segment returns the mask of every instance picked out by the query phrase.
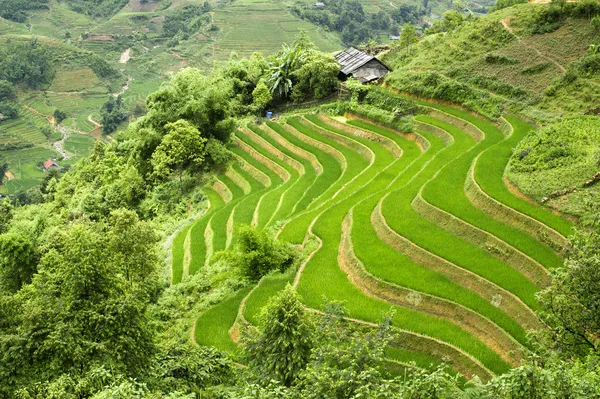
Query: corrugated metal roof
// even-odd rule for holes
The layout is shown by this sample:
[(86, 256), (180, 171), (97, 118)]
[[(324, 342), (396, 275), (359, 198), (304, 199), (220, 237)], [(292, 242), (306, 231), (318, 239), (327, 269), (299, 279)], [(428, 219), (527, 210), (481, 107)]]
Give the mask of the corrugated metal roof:
[(335, 55), (335, 58), (341, 66), (341, 72), (346, 75), (350, 74), (356, 69), (362, 66), (371, 60), (376, 58), (356, 49), (351, 47)]

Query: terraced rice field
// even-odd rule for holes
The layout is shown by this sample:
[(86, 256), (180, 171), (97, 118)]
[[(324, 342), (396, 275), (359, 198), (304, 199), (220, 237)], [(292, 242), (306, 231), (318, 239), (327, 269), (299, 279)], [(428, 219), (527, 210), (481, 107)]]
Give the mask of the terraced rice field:
[(569, 221), (507, 188), (502, 177), (513, 147), (533, 127), (510, 115), (495, 123), (447, 105), (422, 102), (428, 112), (415, 117), (414, 132), (397, 132), (351, 115), (335, 118), (322, 114), (296, 115), (258, 126), (251, 125), (238, 130), (232, 148), (238, 162), (205, 189), (210, 206), (204, 215), (183, 229), (173, 242), (173, 284), (200, 270), (215, 252), (235, 244), (235, 226), (244, 223), (275, 230), (280, 239), (303, 246), (309, 255), (297, 271), (265, 276), (256, 287), (240, 292), (198, 317), (194, 332), (196, 342), (235, 352), (236, 325), (256, 322), (259, 311), (273, 296), (291, 282), (309, 309), (321, 310), (324, 299), (343, 301), (353, 321), (370, 328), (392, 307), (395, 335), (386, 354), (392, 367), (434, 367), (443, 361), (464, 377), (480, 376), (484, 381), (520, 363), (520, 347), (527, 345), (526, 332), (537, 327), (535, 293), (550, 282), (549, 272), (561, 264), (561, 251), (572, 228)]
[(214, 16), (214, 23), (221, 29), (214, 45), (214, 55), (216, 60), (227, 60), (233, 51), (243, 57), (247, 57), (256, 51), (264, 55), (273, 54), (280, 50), (282, 43), (292, 43), (295, 37), (300, 31), (304, 30), (319, 48), (324, 51), (330, 51), (339, 50), (342, 45), (336, 36), (326, 32), (319, 28), (290, 14), (281, 3), (267, 1), (243, 0), (232, 3), (221, 9), (216, 10)]

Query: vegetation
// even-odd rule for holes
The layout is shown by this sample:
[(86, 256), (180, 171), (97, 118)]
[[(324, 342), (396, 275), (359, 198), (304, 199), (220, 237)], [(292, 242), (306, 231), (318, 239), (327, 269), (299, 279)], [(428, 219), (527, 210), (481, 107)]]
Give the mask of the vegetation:
[(116, 97), (111, 96), (103, 105), (101, 109), (101, 117), (102, 129), (104, 133), (111, 133), (115, 131), (118, 127), (118, 125), (122, 122), (128, 117), (129, 113), (124, 110), (122, 102), (121, 97)]
[[(402, 22), (401, 47), (391, 48), (385, 60), (395, 67), (381, 86), (361, 84), (350, 78), (338, 92), (338, 65), (304, 34), (274, 55), (232, 56), (207, 74), (194, 67), (184, 68), (158, 87), (165, 71), (201, 63), (210, 43), (217, 46), (229, 35), (224, 15), (235, 6), (242, 15), (248, 3), (191, 5), (99, 1), (87, 10), (94, 18), (72, 12), (85, 2), (48, 3), (50, 10), (22, 8), (33, 16), (54, 15), (65, 27), (58, 40), (27, 41), (34, 28), (53, 35), (56, 22), (28, 25), (0, 22), (0, 31), (14, 35), (1, 38), (17, 55), (4, 57), (21, 69), (0, 72), (0, 104), (19, 113), (2, 122), (0, 168), (4, 190), (20, 186), (20, 194), (0, 199), (0, 396), (10, 398), (385, 398), (474, 398), (597, 397), (600, 393), (598, 366), (597, 273), (599, 255), (597, 97), (596, 4), (499, 4), (497, 13), (477, 19), (459, 2), (420, 37), (408, 21), (421, 16), (421, 6), (383, 7), (377, 21), (357, 3), (343, 1), (313, 8), (296, 5), (306, 20), (324, 14), (348, 26), (345, 39), (354, 40), (368, 22), (380, 33)], [(72, 156), (45, 170), (40, 162), (55, 157), (53, 147)], [(538, 204), (536, 200), (579, 216), (579, 220)], [(248, 37), (267, 30), (249, 23)], [(140, 118), (124, 124), (132, 108)], [(101, 121), (105, 132), (122, 130), (108, 138), (95, 120)], [(277, 114), (265, 122), (261, 115), (268, 110)], [(569, 93), (580, 86), (577, 99)]]
[(426, 10), (420, 6), (410, 5), (402, 5), (387, 11), (381, 10), (377, 13), (366, 13), (361, 2), (348, 0), (326, 1), (322, 7), (316, 7), (312, 5), (295, 5), (292, 12), (302, 18), (317, 24), (339, 32), (344, 43), (348, 45), (355, 45), (364, 43), (377, 38), (382, 34), (387, 35), (391, 33), (398, 34), (398, 24), (410, 24), (418, 22), (419, 18), (425, 14)]

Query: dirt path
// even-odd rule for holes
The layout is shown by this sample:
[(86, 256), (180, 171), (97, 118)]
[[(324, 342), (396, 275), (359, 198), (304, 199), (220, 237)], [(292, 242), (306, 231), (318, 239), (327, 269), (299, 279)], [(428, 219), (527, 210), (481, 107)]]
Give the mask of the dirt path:
[(30, 111), (46, 119), (51, 127), (62, 134), (61, 139), (52, 143), (52, 148), (60, 154), (64, 160), (70, 159), (68, 155), (64, 149), (64, 143), (68, 137), (66, 130), (62, 125), (55, 125), (55, 120), (54, 116), (48, 115), (43, 114), (37, 110), (24, 104), (22, 105)]
[(60, 125), (58, 125), (56, 129), (62, 133), (62, 138), (59, 140), (52, 143), (52, 148), (56, 151), (62, 156), (63, 160), (66, 160), (70, 158), (64, 149), (64, 144), (66, 140), (68, 137), (68, 135), (65, 128)]
[(128, 48), (121, 54), (119, 63), (124, 64), (125, 64), (130, 60), (131, 56), (130, 57), (131, 50), (132, 49)]
[(98, 123), (98, 122), (92, 119), (92, 114), (91, 114), (89, 115), (88, 116), (88, 121), (96, 126), (97, 128), (102, 127), (102, 124)]
[(536, 48), (525, 43), (519, 36), (515, 34), (510, 24), (511, 18), (507, 17), (503, 19), (502, 18), (501, 22), (505, 30), (507, 30), (510, 34), (514, 36), (521, 45), (534, 51), (538, 55), (543, 58), (551, 62), (560, 70), (562, 75), (564, 76), (567, 70), (559, 63), (555, 60), (548, 56), (544, 54)]
[(118, 93), (114, 93), (113, 95), (114, 97), (118, 97), (122, 95), (129, 89), (130, 85), (130, 83), (133, 79), (133, 78), (129, 76), (127, 79), (125, 84)]

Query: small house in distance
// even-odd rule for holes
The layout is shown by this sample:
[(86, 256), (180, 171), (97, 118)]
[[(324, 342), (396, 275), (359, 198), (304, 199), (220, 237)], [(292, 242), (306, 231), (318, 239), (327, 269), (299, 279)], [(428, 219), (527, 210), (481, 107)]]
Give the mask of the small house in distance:
[(350, 77), (354, 77), (362, 83), (366, 83), (377, 80), (386, 75), (392, 70), (375, 57), (367, 54), (352, 47), (351, 47), (333, 56), (341, 66), (339, 77), (343, 82)]
[(325, 7), (325, 4), (324, 3), (319, 1), (320, 2), (315, 2), (313, 5), (314, 7), (321, 8)]
[(60, 168), (60, 167), (54, 160), (50, 159), (49, 159), (43, 163), (44, 170), (46, 171), (53, 168), (56, 169)]

